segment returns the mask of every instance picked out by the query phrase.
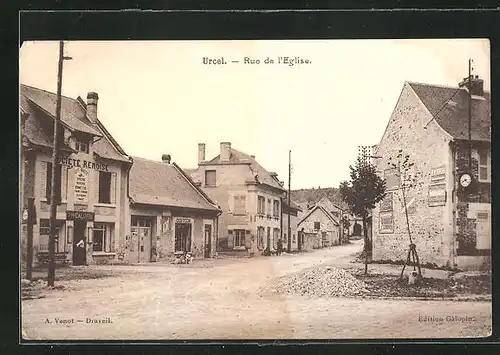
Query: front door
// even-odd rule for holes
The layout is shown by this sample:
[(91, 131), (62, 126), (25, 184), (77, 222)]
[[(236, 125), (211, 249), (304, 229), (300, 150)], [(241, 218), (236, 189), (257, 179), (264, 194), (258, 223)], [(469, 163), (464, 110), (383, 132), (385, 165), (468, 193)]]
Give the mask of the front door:
[(175, 252), (181, 251), (186, 252), (191, 252), (191, 224), (183, 223), (175, 223)]
[(73, 265), (85, 265), (86, 261), (86, 240), (85, 236), (86, 226), (86, 221), (78, 220), (74, 220), (74, 227), (73, 250)]
[(212, 236), (211, 235), (211, 225), (205, 225), (205, 230), (204, 234), (205, 238), (205, 258), (210, 258), (212, 250), (210, 249), (212, 248), (211, 243)]
[(130, 255), (130, 262), (146, 263), (151, 261), (152, 255), (151, 256), (152, 236), (152, 223), (150, 218), (137, 216), (132, 216), (131, 236)]

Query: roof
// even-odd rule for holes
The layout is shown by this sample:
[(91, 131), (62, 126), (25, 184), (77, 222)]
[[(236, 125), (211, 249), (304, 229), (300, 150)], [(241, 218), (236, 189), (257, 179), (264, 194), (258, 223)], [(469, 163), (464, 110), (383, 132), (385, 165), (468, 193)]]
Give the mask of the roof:
[[(292, 200), (290, 200), (290, 205), (291, 209), (297, 210), (298, 211), (302, 211), (302, 208), (298, 205)], [(288, 207), (288, 201), (285, 197), (285, 199), (283, 199), (283, 207), (286, 208)]]
[(133, 164), (130, 171), (130, 196), (135, 203), (174, 207), (181, 207), (193, 209), (207, 210), (215, 212), (219, 210), (211, 199), (199, 189), (184, 171), (174, 163), (170, 164), (146, 159), (138, 157), (133, 157)]
[(230, 148), (230, 155), (229, 162), (221, 162), (220, 155), (217, 156), (211, 160), (202, 164), (205, 165), (210, 165), (233, 164), (249, 164), (251, 170), (257, 177), (258, 182), (265, 185), (284, 191), (286, 190), (280, 185), (277, 179), (272, 176), (271, 173), (264, 168), (251, 156), (245, 153), (239, 151), (233, 148)]
[(338, 226), (339, 224), (339, 223), (330, 213), (330, 212), (320, 205), (317, 205), (309, 211), (298, 223), (298, 225), (299, 225), (311, 215), (315, 210), (320, 209), (330, 220), (334, 222), (334, 224)]
[(330, 212), (334, 211), (335, 209), (344, 210), (339, 206), (333, 203), (328, 197), (324, 196), (315, 204), (320, 205)]
[[(53, 144), (52, 139), (53, 133), (53, 121), (55, 117), (56, 101), (57, 95), (47, 91), (21, 84), (20, 89), (20, 106), (21, 112), (28, 114), (23, 129), (23, 134), (26, 139), (33, 144), (51, 148)], [(85, 105), (81, 100), (70, 98), (65, 96), (61, 96), (61, 123), (70, 130), (86, 133), (97, 137), (93, 144), (93, 150), (95, 154), (102, 158), (127, 162), (130, 159), (99, 120), (94, 124), (88, 119)]]
[[(408, 83), (427, 109), (435, 119), (440, 126), (455, 139), (468, 139), (468, 125), (469, 113), (468, 109), (469, 95), (466, 88), (449, 87), (410, 82)], [(472, 140), (491, 142), (491, 94), (488, 92), (484, 92), (484, 98), (476, 97), (473, 96), (472, 103), (472, 110), (471, 133)]]

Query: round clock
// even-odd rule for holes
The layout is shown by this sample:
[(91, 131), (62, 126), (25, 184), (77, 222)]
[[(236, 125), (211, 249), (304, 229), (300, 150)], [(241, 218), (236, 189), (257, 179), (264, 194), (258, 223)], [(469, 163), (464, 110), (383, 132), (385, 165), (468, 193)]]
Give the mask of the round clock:
[(459, 181), (461, 186), (465, 188), (469, 186), (470, 186), (471, 182), (472, 182), (472, 178), (470, 174), (466, 173), (465, 173), (461, 175)]

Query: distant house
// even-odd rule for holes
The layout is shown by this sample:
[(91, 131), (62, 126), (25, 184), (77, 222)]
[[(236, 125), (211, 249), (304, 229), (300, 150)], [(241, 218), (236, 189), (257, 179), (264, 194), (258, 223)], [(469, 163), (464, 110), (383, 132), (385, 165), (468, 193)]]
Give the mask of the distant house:
[[(20, 85), (21, 158), (20, 199), (22, 209), (27, 207), (28, 198), (33, 198), (36, 211), (36, 218), (33, 230), (33, 259), (35, 265), (48, 261), (48, 248), (50, 229), (50, 204), (52, 186), (57, 186), (56, 193), (57, 210), (56, 215), (56, 227), (57, 235), (55, 247), (56, 259), (76, 265), (92, 264), (104, 259), (115, 259), (117, 246), (126, 233), (124, 211), (128, 204), (127, 194), (128, 186), (127, 175), (132, 163), (129, 157), (106, 129), (98, 117), (98, 94), (94, 92), (88, 93), (86, 102), (82, 99), (62, 96), (61, 101), (59, 156), (56, 166), (56, 180), (52, 179), (52, 157), (54, 133), (54, 122), (56, 114), (56, 94), (26, 85)], [(21, 240), (23, 255), (26, 254), (26, 221), (22, 222), (21, 229)]]
[(285, 190), (275, 175), (265, 169), (251, 156), (232, 148), (230, 142), (221, 142), (220, 147), (220, 154), (210, 160), (205, 160), (205, 143), (200, 143), (198, 147), (198, 168), (191, 171), (192, 178), (212, 200), (220, 206), (223, 212), (219, 219), (218, 250), (223, 251), (247, 251), (251, 253), (259, 253), (267, 248), (274, 249), (275, 243), (282, 235), (282, 199), (285, 195)]
[(121, 248), (121, 252), (125, 260), (132, 263), (139, 263), (155, 261), (170, 256), (176, 252), (191, 252), (195, 257), (208, 258), (213, 257), (215, 252), (217, 229), (217, 219), (221, 211), (217, 206), (191, 179), (177, 164), (171, 162), (170, 155), (163, 155), (162, 162), (133, 157), (133, 164), (130, 173), (130, 205), (128, 211), (127, 228), (130, 232)]
[(313, 245), (314, 248), (321, 248), (341, 244), (340, 235), (340, 227), (339, 220), (332, 216), (332, 214), (322, 206), (318, 204), (307, 212), (308, 213), (298, 222), (298, 228), (302, 233), (311, 234), (316, 234), (317, 236)]
[[(468, 139), (469, 101), (468, 81), (460, 83), (458, 88), (408, 82), (404, 84), (401, 93), (376, 152), (379, 157), (376, 161), (378, 171), (386, 179), (388, 192), (386, 198), (373, 210), (373, 259), (405, 259), (409, 242), (404, 209), (398, 198), (400, 181), (388, 166), (388, 159), (395, 156), (399, 150), (409, 155), (414, 167), (413, 175), (419, 174), (418, 182), (422, 184), (408, 195), (407, 204), (411, 231), (421, 262), (456, 267), (463, 269), (480, 267), (489, 262), (491, 247), (491, 113), (490, 93), (483, 91), (483, 81), (475, 76), (471, 81), (471, 170), (469, 170), (469, 143)], [(463, 173), (470, 173), (475, 189), (465, 188), (459, 183)]]
[(302, 249), (303, 241), (301, 241), (298, 231), (298, 224), (299, 220), (298, 213), (302, 210), (299, 206), (292, 201), (290, 201), (290, 205), (289, 207), (287, 198), (283, 198), (282, 203), (282, 212), (281, 216), (282, 222), (282, 234), (283, 246), (286, 250), (288, 247), (288, 216), (290, 213), (290, 217), (291, 247), (291, 251), (299, 251)]

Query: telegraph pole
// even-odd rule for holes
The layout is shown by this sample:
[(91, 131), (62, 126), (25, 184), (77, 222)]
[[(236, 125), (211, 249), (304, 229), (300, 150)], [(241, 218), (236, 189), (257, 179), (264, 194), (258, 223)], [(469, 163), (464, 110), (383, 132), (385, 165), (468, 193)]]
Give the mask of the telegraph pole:
[(472, 85), (472, 59), (469, 59), (468, 74), (468, 90), (469, 94), (468, 111), (468, 138), (469, 142), (468, 159), (469, 174), (472, 174), (472, 141), (471, 132), (472, 110), (472, 91), (471, 93)]
[(290, 216), (291, 210), (291, 150), (289, 150), (289, 167), (288, 188), (288, 217), (287, 215), (288, 221), (288, 251), (290, 254), (291, 250), (291, 237), (292, 239), (291, 232)]
[(57, 174), (57, 165), (58, 161), (59, 145), (61, 105), (62, 78), (62, 74), (64, 55), (64, 41), (59, 41), (59, 53), (58, 70), (57, 89), (56, 116), (55, 118), (54, 125), (53, 152), (52, 157), (51, 188), (50, 211), (50, 220), (49, 253), (48, 284), (48, 286), (54, 286), (55, 278), (55, 263), (54, 259), (55, 253), (55, 242), (57, 237), (56, 220), (57, 222), (56, 215), (59, 196), (58, 191), (60, 191), (60, 180)]

